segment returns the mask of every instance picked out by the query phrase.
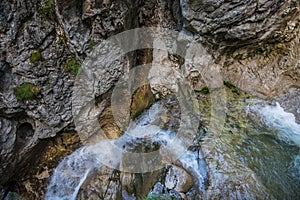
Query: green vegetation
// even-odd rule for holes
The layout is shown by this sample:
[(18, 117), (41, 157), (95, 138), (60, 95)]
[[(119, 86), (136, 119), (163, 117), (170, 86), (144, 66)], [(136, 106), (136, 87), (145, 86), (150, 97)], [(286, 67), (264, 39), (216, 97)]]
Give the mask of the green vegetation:
[[(247, 56), (244, 56), (244, 58), (254, 58), (258, 57), (259, 58), (261, 57), (265, 59), (268, 58), (274, 57), (280, 55), (289, 55), (287, 54), (291, 51), (289, 49), (290, 45), (290, 41), (286, 41), (286, 42), (280, 40), (280, 41), (275, 40), (273, 41), (269, 41), (269, 43), (265, 43), (260, 45), (261, 46), (250, 48), (248, 51)], [(239, 59), (239, 57), (236, 57), (236, 59)]]
[(273, 54), (275, 53), (275, 49), (274, 45), (270, 44), (266, 44), (262, 46), (260, 46), (257, 50), (257, 54), (263, 56), (264, 58), (268, 58), (269, 57)]
[(223, 83), (227, 88), (232, 89), (237, 88), (229, 81), (225, 81), (224, 79)]
[(35, 98), (40, 92), (40, 88), (30, 83), (24, 83), (20, 85), (20, 86), (13, 89), (14, 94), (17, 98), (19, 101), (28, 100)]
[(66, 35), (62, 34), (58, 34), (58, 44), (62, 45), (66, 47), (67, 47), (67, 43), (68, 39), (67, 39)]
[(95, 45), (95, 41), (91, 39), (88, 41), (88, 43), (89, 49), (92, 50), (93, 50)]
[(204, 87), (199, 91), (203, 94), (205, 94), (205, 95), (210, 93), (209, 88), (206, 86)]
[(66, 63), (64, 67), (64, 69), (66, 72), (70, 72), (72, 75), (77, 76), (80, 71), (81, 67), (80, 63), (75, 59), (73, 58), (69, 58)]
[(31, 53), (30, 57), (30, 61), (33, 65), (37, 65), (41, 58), (41, 53), (38, 51)]
[(239, 89), (229, 81), (225, 81), (225, 79), (223, 82), (224, 86), (225, 86), (229, 89), (234, 93), (238, 95), (240, 94)]
[(39, 4), (38, 3), (38, 7), (37, 10), (40, 15), (51, 20), (54, 20), (55, 18), (55, 1), (53, 0), (41, 0)]

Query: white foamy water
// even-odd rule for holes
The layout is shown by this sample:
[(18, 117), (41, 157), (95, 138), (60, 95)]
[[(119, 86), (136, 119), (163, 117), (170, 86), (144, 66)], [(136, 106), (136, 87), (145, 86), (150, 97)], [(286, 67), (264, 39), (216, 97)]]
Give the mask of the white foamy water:
[(62, 160), (55, 170), (53, 175), (50, 180), (45, 198), (48, 200), (71, 200), (76, 199), (77, 194), (82, 184), (86, 178), (89, 172), (100, 165), (95, 158), (95, 156), (89, 152), (89, 148), (84, 147), (77, 150)]
[[(132, 156), (131, 160), (141, 159), (141, 162), (148, 158), (149, 158), (149, 163), (141, 163), (141, 166), (131, 166), (121, 169), (138, 170), (154, 171), (156, 166), (151, 167), (152, 158), (159, 154), (167, 161), (179, 159), (185, 169), (195, 177), (200, 190), (204, 192), (204, 180), (206, 177), (206, 169), (204, 160), (199, 157), (199, 152), (192, 152), (187, 150), (183, 142), (177, 138), (175, 132), (162, 130), (158, 126), (150, 124), (154, 121), (157, 120), (160, 114), (160, 109), (159, 104), (154, 104), (147, 112), (143, 113), (141, 117), (131, 124), (127, 131), (120, 138), (113, 140), (100, 140), (97, 144), (80, 148), (62, 160), (55, 170), (51, 178), (47, 189), (46, 200), (75, 200), (81, 186), (91, 171), (99, 168), (103, 165), (116, 169), (119, 169), (124, 157)], [(158, 143), (162, 146), (159, 151), (152, 153), (129, 153), (124, 149), (128, 145), (130, 150), (131, 145), (137, 143), (141, 138), (145, 138), (153, 143)]]
[(291, 113), (283, 111), (285, 110), (280, 106), (279, 102), (278, 104), (277, 102), (275, 106), (268, 105), (262, 106), (252, 106), (254, 107), (250, 108), (259, 114), (263, 123), (269, 128), (273, 129), (277, 131), (277, 137), (282, 140), (288, 143), (296, 145), (300, 147), (300, 125), (296, 123), (295, 116)]
[(179, 160), (182, 164), (184, 168), (185, 169), (192, 175), (196, 178), (198, 187), (200, 191), (205, 192), (205, 182), (207, 178), (206, 164), (204, 159), (200, 152), (198, 151), (193, 151), (195, 152), (189, 151), (188, 151), (182, 156), (181, 156)]
[[(262, 123), (267, 126), (267, 128), (272, 130), (276, 133), (276, 137), (281, 140), (286, 142), (286, 143), (300, 147), (300, 125), (296, 123), (295, 116), (291, 113), (283, 111), (285, 110), (280, 106), (279, 102), (278, 104), (277, 102), (275, 106), (269, 105), (260, 105), (252, 106), (249, 111), (255, 111), (253, 112), (258, 113)], [(294, 175), (296, 178), (297, 176), (300, 181), (299, 173), (300, 175), (300, 154), (296, 154), (295, 156), (294, 154), (294, 160), (290, 163), (290, 167), (291, 167), (297, 171)]]

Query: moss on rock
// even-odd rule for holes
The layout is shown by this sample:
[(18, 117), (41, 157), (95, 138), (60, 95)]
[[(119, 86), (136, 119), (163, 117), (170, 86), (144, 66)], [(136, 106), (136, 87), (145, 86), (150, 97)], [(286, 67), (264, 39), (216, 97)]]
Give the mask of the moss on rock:
[(204, 87), (200, 90), (200, 93), (205, 94), (205, 95), (210, 93), (209, 88), (206, 86)]
[(38, 3), (38, 7), (37, 10), (40, 15), (51, 20), (54, 20), (55, 16), (55, 1), (53, 0), (41, 0), (39, 4)]
[(19, 86), (13, 89), (14, 94), (17, 98), (19, 101), (28, 100), (35, 98), (40, 92), (40, 88), (30, 83), (24, 83)]
[(41, 53), (38, 51), (31, 53), (30, 57), (30, 61), (33, 65), (37, 65), (38, 63), (41, 59)]
[(81, 67), (80, 63), (74, 58), (69, 58), (64, 66), (64, 69), (66, 72), (70, 72), (72, 75), (77, 76), (80, 71)]

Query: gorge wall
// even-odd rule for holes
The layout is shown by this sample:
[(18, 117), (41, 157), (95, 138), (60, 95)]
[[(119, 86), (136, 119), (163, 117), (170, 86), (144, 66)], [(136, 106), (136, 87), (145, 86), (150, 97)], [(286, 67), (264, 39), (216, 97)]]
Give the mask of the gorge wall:
[[(0, 172), (1, 178), (0, 183), (5, 188), (10, 181), (22, 176), (39, 157), (48, 139), (69, 131), (74, 131), (74, 121), (72, 113), (72, 91), (79, 67), (95, 46), (115, 34), (138, 27), (159, 27), (182, 32), (188, 45), (189, 41), (197, 41), (206, 50), (210, 60), (207, 65), (211, 62), (220, 67), (223, 79), (254, 96), (265, 99), (281, 101), (288, 100), (292, 103), (282, 104), (288, 111), (293, 112), (298, 120), (300, 119), (300, 51), (299, 14), (300, 4), (298, 0), (246, 0), (220, 1), (212, 0), (125, 0), (67, 0), (63, 1), (53, 0), (1, 0), (0, 5), (1, 11), (0, 18), (0, 139)], [(103, 67), (103, 81), (92, 86), (97, 92), (96, 98), (101, 110), (100, 116), (105, 116), (102, 125), (110, 124), (110, 94), (116, 82), (133, 67), (140, 64), (151, 63), (155, 52), (151, 50), (139, 50), (117, 59), (112, 66)], [(186, 78), (192, 82), (195, 90), (201, 90), (205, 85), (200, 73), (195, 73), (193, 67), (182, 69), (179, 61), (170, 59), (171, 55), (166, 55), (168, 65), (184, 72)], [(135, 101), (148, 101), (150, 88), (155, 96), (161, 88), (146, 87), (143, 98), (134, 97), (132, 106), (139, 105)], [(23, 87), (27, 87), (28, 97), (17, 92)], [(152, 100), (139, 108), (134, 108), (140, 113)]]

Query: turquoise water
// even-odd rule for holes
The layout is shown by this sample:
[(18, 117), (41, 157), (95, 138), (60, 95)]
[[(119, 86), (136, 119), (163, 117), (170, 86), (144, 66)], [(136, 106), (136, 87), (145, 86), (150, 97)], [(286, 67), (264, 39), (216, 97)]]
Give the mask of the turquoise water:
[(245, 140), (239, 144), (240, 149), (239, 153), (244, 163), (252, 169), (256, 173), (272, 195), (277, 199), (300, 199), (300, 125), (295, 122), (295, 118), (293, 114), (285, 112), (278, 103), (274, 106), (269, 105), (261, 106), (255, 106), (251, 108), (252, 112), (255, 112), (259, 117), (258, 121), (251, 123), (246, 131), (247, 136)]
[[(269, 191), (274, 197), (278, 199), (293, 198), (300, 197), (300, 181), (299, 164), (300, 148), (275, 139), (266, 132), (262, 131), (259, 135), (251, 136), (245, 141), (240, 144), (239, 145), (241, 149), (240, 155), (245, 165), (252, 169), (258, 176)], [(252, 131), (258, 131), (257, 129)]]

